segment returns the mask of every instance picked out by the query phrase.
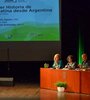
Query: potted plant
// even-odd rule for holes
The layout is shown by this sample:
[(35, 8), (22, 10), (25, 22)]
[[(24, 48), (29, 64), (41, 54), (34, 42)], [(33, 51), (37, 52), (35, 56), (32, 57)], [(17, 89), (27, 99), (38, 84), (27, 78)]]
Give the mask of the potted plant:
[(49, 64), (45, 63), (44, 66), (44, 68), (48, 68), (49, 66)]
[(64, 92), (66, 88), (67, 84), (64, 82), (58, 82), (55, 84), (57, 87), (58, 92)]

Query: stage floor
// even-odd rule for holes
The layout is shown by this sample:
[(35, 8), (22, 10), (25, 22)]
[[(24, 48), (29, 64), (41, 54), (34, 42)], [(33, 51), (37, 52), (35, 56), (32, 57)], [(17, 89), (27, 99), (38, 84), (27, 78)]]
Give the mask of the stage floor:
[(90, 100), (90, 95), (83, 94), (73, 93), (59, 93), (56, 91), (48, 90), (44, 89), (40, 89), (39, 85), (37, 84), (30, 84), (32, 83), (28, 84), (30, 83), (26, 84), (19, 84), (21, 83), (17, 84), (13, 87), (0, 87), (0, 100)]
[(40, 92), (39, 94), (40, 89), (38, 84), (35, 84), (31, 83), (33, 84), (29, 83), (23, 83), (25, 84), (20, 83), (18, 84), (14, 85), (16, 86), (8, 87), (3, 86), (1, 87), (0, 85), (0, 100), (4, 99), (13, 100), (28, 100), (32, 99), (30, 100), (34, 99), (38, 99), (39, 97)]

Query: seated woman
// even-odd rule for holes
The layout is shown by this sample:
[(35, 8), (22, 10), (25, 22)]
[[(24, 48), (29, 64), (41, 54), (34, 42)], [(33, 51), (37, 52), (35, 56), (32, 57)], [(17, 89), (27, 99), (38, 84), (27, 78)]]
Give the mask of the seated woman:
[(73, 69), (77, 68), (77, 65), (75, 61), (74, 62), (74, 58), (73, 55), (69, 55), (67, 58), (68, 63), (66, 63), (68, 64), (64, 67), (69, 69)]
[(54, 68), (58, 69), (59, 68), (63, 68), (63, 63), (61, 59), (60, 58), (60, 54), (55, 54), (54, 57), (54, 62), (52, 66)]

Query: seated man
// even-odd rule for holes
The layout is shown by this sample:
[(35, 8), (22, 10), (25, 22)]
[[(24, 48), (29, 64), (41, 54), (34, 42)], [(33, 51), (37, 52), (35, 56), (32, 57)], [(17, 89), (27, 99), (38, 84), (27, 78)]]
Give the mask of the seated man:
[(60, 54), (55, 54), (54, 57), (54, 65), (53, 63), (52, 67), (58, 69), (59, 68), (63, 68), (63, 63), (61, 59), (60, 58)]
[(83, 54), (82, 55), (82, 62), (80, 66), (80, 68), (89, 68), (90, 64), (90, 62), (88, 60), (87, 54), (85, 53)]

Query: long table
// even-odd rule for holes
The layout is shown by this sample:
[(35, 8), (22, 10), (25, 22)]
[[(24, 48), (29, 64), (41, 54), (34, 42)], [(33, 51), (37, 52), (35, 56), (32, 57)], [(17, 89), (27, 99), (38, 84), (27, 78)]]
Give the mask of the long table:
[(90, 71), (82, 71), (81, 74), (81, 80), (80, 78), (81, 84), (81, 93), (83, 93), (90, 94)]
[(56, 88), (55, 83), (60, 81), (62, 82), (66, 82), (67, 84), (66, 92), (72, 92), (81, 93), (85, 93), (90, 94), (90, 71), (82, 71), (68, 70), (57, 69), (45, 68), (40, 68), (40, 88), (49, 89), (56, 90)]

